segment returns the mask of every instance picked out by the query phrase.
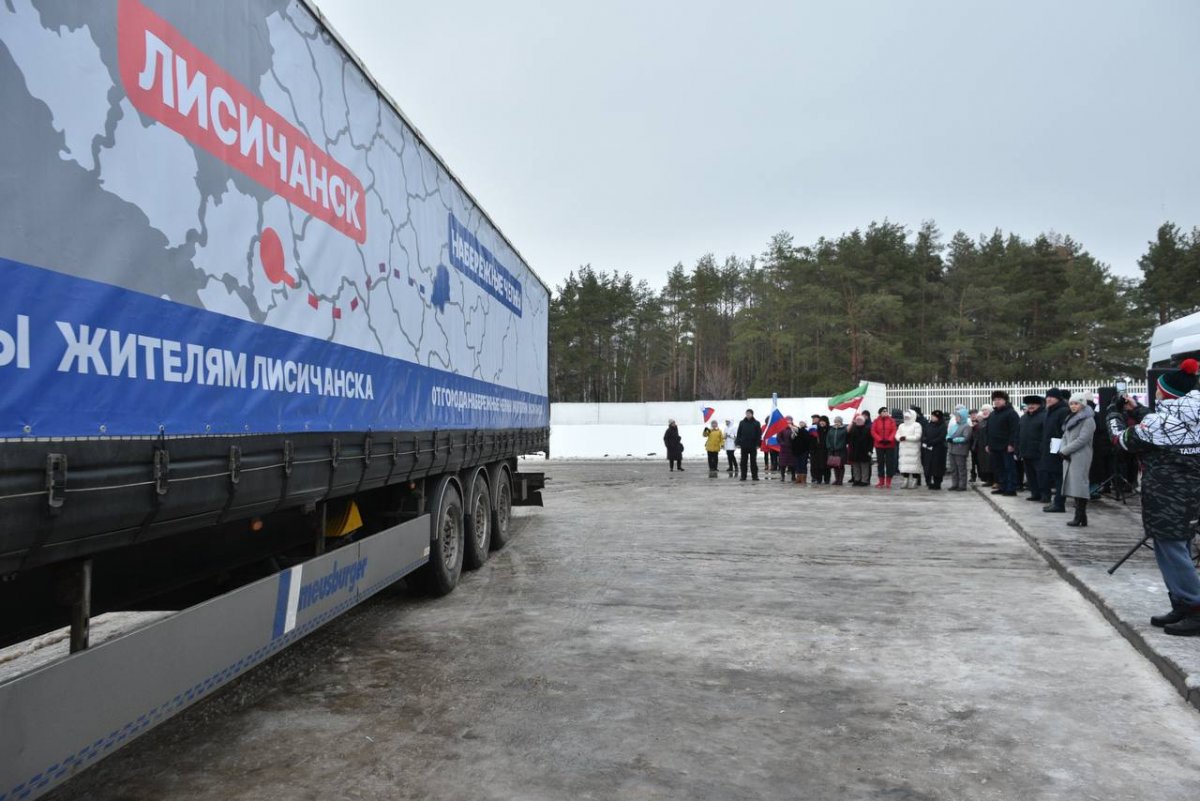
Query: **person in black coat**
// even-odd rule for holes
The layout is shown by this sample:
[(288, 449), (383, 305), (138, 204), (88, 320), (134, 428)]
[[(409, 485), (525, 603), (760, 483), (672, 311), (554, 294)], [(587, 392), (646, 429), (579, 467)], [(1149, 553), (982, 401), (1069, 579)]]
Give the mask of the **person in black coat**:
[(847, 443), (848, 459), (851, 464), (851, 486), (869, 486), (871, 458), (873, 450), (873, 440), (870, 427), (867, 423), (865, 415), (858, 415), (854, 419), (847, 433)]
[(806, 484), (810, 465), (809, 464), (812, 438), (807, 429), (797, 426), (793, 420), (789, 426), (791, 437), (787, 445), (790, 449), (795, 466), (795, 484)]
[(829, 430), (829, 421), (827, 417), (822, 415), (813, 415), (815, 430), (810, 432), (811, 472), (813, 484), (830, 484), (831, 471), (827, 463), (827, 459), (829, 454), (826, 437)]
[[(1102, 488), (1109, 479), (1113, 478), (1117, 468), (1116, 455), (1111, 438), (1106, 431), (1098, 431), (1093, 438), (1093, 457), (1089, 472), (1089, 480), (1092, 500), (1100, 498)], [(1097, 421), (1102, 411), (1098, 410), (1094, 400), (1090, 400), (1086, 403), (1098, 414)], [(1097, 429), (1105, 429), (1107, 426), (1097, 425)]]
[(1039, 474), (1039, 466), (1042, 452), (1041, 448), (1046, 418), (1043, 397), (1035, 395), (1029, 395), (1024, 397), (1025, 412), (1020, 421), (1018, 451), (1018, 456), (1023, 466), (1026, 485), (1030, 493), (1028, 501), (1049, 501), (1048, 497), (1043, 496)]
[(683, 443), (675, 420), (670, 420), (666, 431), (663, 438), (666, 449), (671, 472), (674, 472), (677, 466), (680, 471), (683, 471), (682, 465)]
[(759, 481), (758, 473), (757, 453), (761, 443), (761, 424), (755, 419), (753, 409), (747, 409), (743, 420), (739, 423), (736, 440), (736, 445), (741, 449), (740, 470), (740, 477), (742, 481), (747, 480), (748, 467), (754, 481)]
[(1046, 407), (1041, 443), (1039, 447), (1040, 456), (1038, 465), (1040, 493), (1047, 501), (1047, 505), (1042, 508), (1044, 512), (1065, 513), (1065, 499), (1062, 493), (1063, 465), (1061, 456), (1051, 448), (1054, 440), (1061, 440), (1065, 423), (1070, 414), (1067, 402), (1069, 396), (1061, 389), (1054, 387), (1047, 391), (1045, 399)]
[(1015, 459), (1019, 440), (1019, 417), (1016, 411), (1010, 406), (1008, 393), (1002, 390), (997, 390), (992, 393), (993, 412), (988, 420), (987, 431), (987, 451), (993, 463), (993, 469), (1000, 485), (999, 489), (993, 490), (993, 494), (1015, 496), (1017, 483)]
[(926, 486), (931, 486), (928, 458), (928, 451), (923, 445), (928, 442), (929, 434), (929, 419), (924, 415), (920, 406), (916, 405), (912, 405), (908, 408), (913, 411), (916, 417), (915, 421), (920, 425), (921, 431), (921, 441), (922, 445), (920, 453), (921, 466)]
[(927, 488), (931, 490), (940, 490), (945, 473), (947, 458), (947, 424), (944, 413), (940, 410), (934, 410), (923, 428), (921, 444), (924, 476)]

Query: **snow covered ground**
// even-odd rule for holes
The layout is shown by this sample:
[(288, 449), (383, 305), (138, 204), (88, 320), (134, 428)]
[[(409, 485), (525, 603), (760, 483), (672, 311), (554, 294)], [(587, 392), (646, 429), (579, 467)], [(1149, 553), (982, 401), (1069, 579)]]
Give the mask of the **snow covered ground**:
[[(61, 659), (69, 655), (69, 628), (62, 628), (0, 650), (0, 682), (6, 681)], [(146, 612), (118, 612), (102, 614), (91, 619), (89, 633), (89, 645), (94, 647), (106, 641), (141, 628), (174, 613), (170, 611), (150, 611)]]

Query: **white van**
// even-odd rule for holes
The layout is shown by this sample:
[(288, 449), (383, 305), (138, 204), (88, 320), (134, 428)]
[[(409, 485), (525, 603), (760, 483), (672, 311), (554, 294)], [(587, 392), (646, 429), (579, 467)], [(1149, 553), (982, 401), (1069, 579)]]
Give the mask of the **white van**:
[(1149, 353), (1148, 369), (1175, 367), (1185, 358), (1191, 357), (1200, 359), (1200, 311), (1157, 327), (1152, 336)]

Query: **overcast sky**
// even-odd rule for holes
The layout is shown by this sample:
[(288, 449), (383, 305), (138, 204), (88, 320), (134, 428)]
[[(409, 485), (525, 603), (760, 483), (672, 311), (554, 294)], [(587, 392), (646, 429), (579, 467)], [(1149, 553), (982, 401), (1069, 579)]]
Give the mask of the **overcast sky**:
[(924, 219), (935, 219), (947, 239), (960, 228), (975, 236), (998, 227), (1027, 236), (1050, 230), (1071, 235), (1120, 274), (1137, 275), (1136, 261), (1166, 218), (1189, 228), (1200, 223), (1200, 1), (876, 2), (597, 2), (316, 0), (330, 21), (545, 281), (553, 286), (580, 264), (626, 271), (660, 286), (673, 263), (693, 264), (703, 253), (757, 255), (777, 231), (788, 230), (803, 244), (887, 218), (915, 229)]

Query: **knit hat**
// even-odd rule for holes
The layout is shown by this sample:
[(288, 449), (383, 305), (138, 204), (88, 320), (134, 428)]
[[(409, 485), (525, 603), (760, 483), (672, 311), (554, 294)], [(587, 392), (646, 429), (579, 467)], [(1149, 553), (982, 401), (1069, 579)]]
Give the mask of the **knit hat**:
[(1070, 394), (1069, 402), (1083, 404), (1087, 401), (1087, 393), (1081, 391), (1077, 391)]
[(1066, 402), (1069, 398), (1068, 394), (1063, 390), (1057, 387), (1051, 387), (1045, 394), (1045, 398), (1054, 398), (1061, 402)]
[(1157, 380), (1157, 386), (1167, 399), (1181, 397), (1196, 389), (1198, 381), (1197, 375), (1200, 370), (1200, 362), (1192, 358), (1184, 359), (1177, 370), (1160, 375)]

